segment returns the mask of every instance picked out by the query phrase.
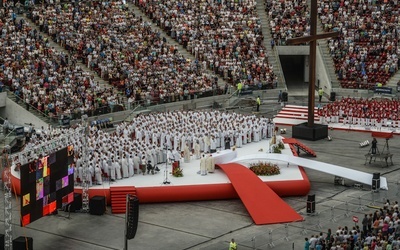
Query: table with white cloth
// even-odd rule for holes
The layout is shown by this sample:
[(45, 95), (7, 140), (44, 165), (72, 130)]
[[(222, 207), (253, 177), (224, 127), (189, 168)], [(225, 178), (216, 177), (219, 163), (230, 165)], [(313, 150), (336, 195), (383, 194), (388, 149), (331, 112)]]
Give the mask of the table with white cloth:
[(234, 151), (230, 149), (226, 150), (224, 150), (214, 153), (212, 153), (212, 157), (214, 158), (214, 163), (217, 164), (227, 163), (227, 162), (231, 161), (237, 157), (237, 151)]

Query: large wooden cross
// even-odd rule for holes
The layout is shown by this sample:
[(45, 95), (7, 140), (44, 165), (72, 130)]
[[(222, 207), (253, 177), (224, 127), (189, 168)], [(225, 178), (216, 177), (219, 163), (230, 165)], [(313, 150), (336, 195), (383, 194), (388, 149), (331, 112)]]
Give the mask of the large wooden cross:
[(316, 50), (317, 40), (322, 39), (339, 36), (339, 32), (328, 32), (320, 34), (317, 34), (317, 0), (311, 0), (310, 26), (310, 35), (296, 38), (288, 39), (287, 42), (289, 44), (300, 44), (309, 42), (310, 51), (309, 54), (309, 74), (308, 109), (308, 127), (314, 127), (314, 119), (315, 97), (316, 59)]

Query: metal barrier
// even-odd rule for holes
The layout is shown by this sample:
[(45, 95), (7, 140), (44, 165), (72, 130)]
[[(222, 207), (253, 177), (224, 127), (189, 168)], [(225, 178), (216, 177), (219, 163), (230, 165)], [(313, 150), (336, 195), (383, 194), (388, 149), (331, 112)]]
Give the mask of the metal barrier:
[(291, 226), (292, 224), (301, 223), (303, 222), (294, 221), (290, 223), (272, 225), (276, 228), (268, 230), (268, 232), (257, 235), (252, 237), (251, 241), (252, 245), (252, 249), (256, 249), (267, 246), (271, 248), (275, 247), (275, 246), (281, 242), (289, 242), (293, 236), (300, 235), (304, 235), (304, 229), (300, 226)]

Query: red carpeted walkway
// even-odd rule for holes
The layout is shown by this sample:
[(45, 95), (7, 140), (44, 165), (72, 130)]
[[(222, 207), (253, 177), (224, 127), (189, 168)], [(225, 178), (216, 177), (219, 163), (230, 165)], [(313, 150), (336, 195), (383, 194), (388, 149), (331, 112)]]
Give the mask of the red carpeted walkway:
[(256, 175), (249, 169), (241, 164), (233, 163), (228, 163), (226, 164), (218, 164), (219, 167), (226, 173), (238, 195), (248, 211), (253, 220), (257, 225), (281, 223), (299, 221), (304, 219), (284, 201)]

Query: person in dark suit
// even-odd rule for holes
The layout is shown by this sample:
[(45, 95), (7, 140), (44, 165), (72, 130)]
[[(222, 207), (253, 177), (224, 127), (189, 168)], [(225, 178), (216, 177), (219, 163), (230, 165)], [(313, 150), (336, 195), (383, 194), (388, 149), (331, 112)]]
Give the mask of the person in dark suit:
[(372, 154), (376, 154), (377, 146), (377, 142), (376, 138), (373, 138), (372, 143), (371, 150), (372, 148)]
[(226, 136), (224, 140), (225, 144), (225, 150), (230, 149), (231, 148), (230, 144), (231, 140), (229, 136)]

